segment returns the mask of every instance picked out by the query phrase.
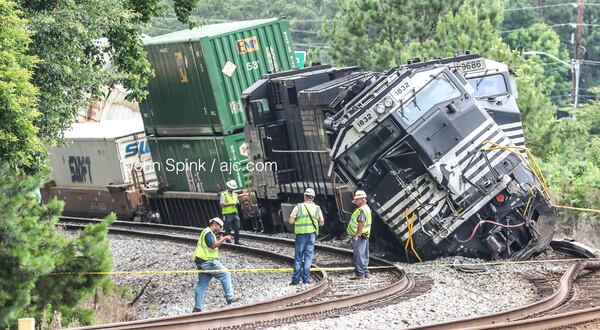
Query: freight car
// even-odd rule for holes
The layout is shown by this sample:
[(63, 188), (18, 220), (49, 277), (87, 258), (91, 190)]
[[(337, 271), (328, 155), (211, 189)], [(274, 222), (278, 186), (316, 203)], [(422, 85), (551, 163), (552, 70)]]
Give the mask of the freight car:
[[(545, 188), (527, 165), (514, 76), (505, 65), (473, 54), (467, 54), (424, 62), (416, 62), (382, 73), (362, 72), (355, 68), (315, 67), (267, 76), (246, 90), (243, 97), (248, 119), (246, 134), (251, 159), (261, 161), (275, 160), (281, 165), (275, 172), (251, 173), (254, 188), (272, 224), (283, 223), (288, 205), (299, 200), (305, 187), (315, 187), (334, 225), (327, 230), (333, 235), (342, 228), (349, 210), (349, 191), (364, 189), (370, 197), (369, 202), (377, 215), (380, 234), (391, 233), (393, 240), (402, 244), (409, 259), (430, 259), (443, 255), (456, 254), (484, 258), (526, 258), (545, 249), (551, 239), (556, 222)], [(323, 172), (324, 164), (332, 163), (326, 176)]]
[(131, 220), (145, 212), (141, 194), (142, 188), (154, 184), (156, 179), (148, 145), (143, 129), (142, 122), (138, 115), (138, 120), (108, 120), (100, 122), (76, 123), (64, 134), (65, 145), (49, 148), (49, 159), (53, 180), (47, 183), (41, 190), (43, 202), (56, 198), (65, 202), (63, 214), (69, 216), (102, 217), (114, 211), (121, 220)]

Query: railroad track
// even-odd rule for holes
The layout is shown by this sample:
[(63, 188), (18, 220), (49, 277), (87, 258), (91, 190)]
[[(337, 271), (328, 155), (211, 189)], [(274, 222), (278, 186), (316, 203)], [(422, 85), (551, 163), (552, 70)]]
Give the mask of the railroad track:
[[(349, 273), (319, 271), (313, 273), (316, 284), (305, 291), (264, 302), (193, 314), (88, 327), (84, 329), (140, 329), (159, 328), (174, 329), (223, 328), (244, 326), (249, 327), (259, 327), (294, 322), (300, 320), (329, 317), (342, 315), (358, 308), (370, 308), (408, 298), (426, 292), (431, 285), (429, 278), (413, 278), (392, 263), (378, 258), (372, 258), (371, 264), (390, 267), (389, 268), (374, 270), (369, 279), (369, 284), (376, 284), (365, 289), (365, 285), (359, 281), (351, 282), (347, 280)], [(195, 244), (200, 228), (178, 227), (144, 223), (116, 222), (110, 229), (110, 233), (143, 236), (166, 240)], [(223, 249), (233, 249), (281, 261), (289, 264), (293, 263), (294, 240), (278, 238), (261, 235), (243, 234), (245, 245), (224, 244)], [(327, 245), (317, 244), (315, 251), (317, 267), (336, 267), (351, 260), (352, 251)], [(71, 229), (76, 229), (101, 220), (63, 217), (59, 225)]]
[(580, 246), (570, 244), (566, 241), (558, 241), (551, 244), (560, 253), (574, 255), (581, 258), (595, 258), (593, 259), (576, 261), (558, 280), (548, 277), (545, 282), (542, 278), (535, 279), (540, 282), (533, 284), (542, 286), (542, 291), (549, 291), (548, 287), (555, 287), (553, 293), (539, 301), (522, 307), (503, 312), (465, 319), (417, 327), (413, 329), (534, 329), (555, 328), (574, 325), (579, 326), (590, 324), (600, 324), (600, 262), (592, 252)]

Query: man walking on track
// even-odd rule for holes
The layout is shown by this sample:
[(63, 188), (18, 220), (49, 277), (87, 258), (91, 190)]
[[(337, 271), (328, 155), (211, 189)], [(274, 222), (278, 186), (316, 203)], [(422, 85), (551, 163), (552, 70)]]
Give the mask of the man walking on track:
[(214, 277), (221, 281), (224, 290), (227, 303), (232, 304), (240, 299), (234, 295), (232, 284), (231, 275), (221, 263), (218, 248), (222, 245), (225, 240), (230, 240), (232, 236), (225, 236), (217, 240), (215, 233), (219, 233), (223, 225), (223, 221), (219, 217), (209, 220), (209, 226), (202, 231), (199, 237), (194, 254), (195, 262), (199, 270), (223, 270), (224, 272), (199, 273), (197, 286), (195, 293), (195, 304), (193, 312), (201, 312), (203, 309), (205, 292), (210, 280)]
[(356, 210), (352, 213), (350, 221), (347, 227), (347, 234), (351, 236), (352, 242), (355, 270), (355, 275), (349, 279), (353, 280), (358, 280), (363, 278), (367, 278), (369, 274), (368, 270), (369, 256), (369, 240), (371, 229), (372, 214), (366, 200), (367, 196), (365, 192), (361, 190), (357, 190), (354, 196), (353, 203), (357, 206)]
[(295, 243), (295, 255), (294, 268), (291, 285), (295, 285), (299, 284), (301, 277), (304, 284), (310, 283), (310, 269), (312, 262), (318, 229), (324, 225), (324, 219), (320, 207), (314, 203), (315, 191), (311, 188), (307, 188), (304, 193), (304, 202), (296, 205), (292, 211), (288, 220), (289, 224), (294, 225), (294, 233), (296, 234)]

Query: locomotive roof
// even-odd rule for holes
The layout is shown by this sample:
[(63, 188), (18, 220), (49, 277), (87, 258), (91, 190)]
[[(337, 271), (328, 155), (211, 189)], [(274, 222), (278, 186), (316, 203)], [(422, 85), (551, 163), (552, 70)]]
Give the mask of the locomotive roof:
[(76, 139), (80, 140), (85, 139), (113, 139), (137, 133), (142, 133), (144, 130), (143, 121), (140, 119), (136, 120), (111, 120), (89, 123), (74, 123), (69, 130), (65, 131), (64, 136), (65, 139)]

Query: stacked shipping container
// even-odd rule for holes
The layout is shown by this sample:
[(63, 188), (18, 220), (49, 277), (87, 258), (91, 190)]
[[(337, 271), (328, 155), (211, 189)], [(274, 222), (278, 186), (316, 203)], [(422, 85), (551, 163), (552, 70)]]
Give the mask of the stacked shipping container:
[[(157, 172), (159, 180), (168, 190), (199, 192), (215, 192), (224, 188), (224, 182), (234, 178), (240, 186), (246, 186), (247, 172), (234, 174), (227, 171), (209, 171), (192, 164), (199, 161), (212, 165), (216, 160), (223, 167), (227, 164), (245, 160), (245, 144), (242, 131), (245, 124), (244, 108), (240, 99), (241, 93), (265, 73), (296, 68), (293, 47), (287, 21), (279, 19), (264, 19), (208, 25), (197, 29), (181, 31), (149, 39), (145, 43), (145, 48), (156, 75), (149, 83), (149, 97), (140, 105), (154, 160), (165, 165)], [(184, 167), (187, 159), (189, 166), (182, 172), (168, 166), (167, 161)]]
[[(168, 192), (187, 192), (196, 193), (204, 199), (209, 199), (225, 188), (224, 182), (235, 179), (240, 187), (246, 187), (248, 179), (246, 149), (243, 130), (246, 121), (244, 107), (240, 99), (241, 93), (265, 74), (295, 68), (294, 50), (287, 21), (280, 19), (263, 19), (210, 25), (190, 30), (181, 31), (149, 39), (145, 43), (148, 58), (155, 71), (155, 77), (149, 82), (149, 96), (140, 105), (145, 129), (154, 161), (161, 165), (156, 167), (157, 177), (162, 189)], [(166, 204), (157, 208), (164, 213), (169, 208)], [(160, 193), (161, 197), (181, 194)], [(231, 170), (233, 165), (238, 167), (239, 171)]]

